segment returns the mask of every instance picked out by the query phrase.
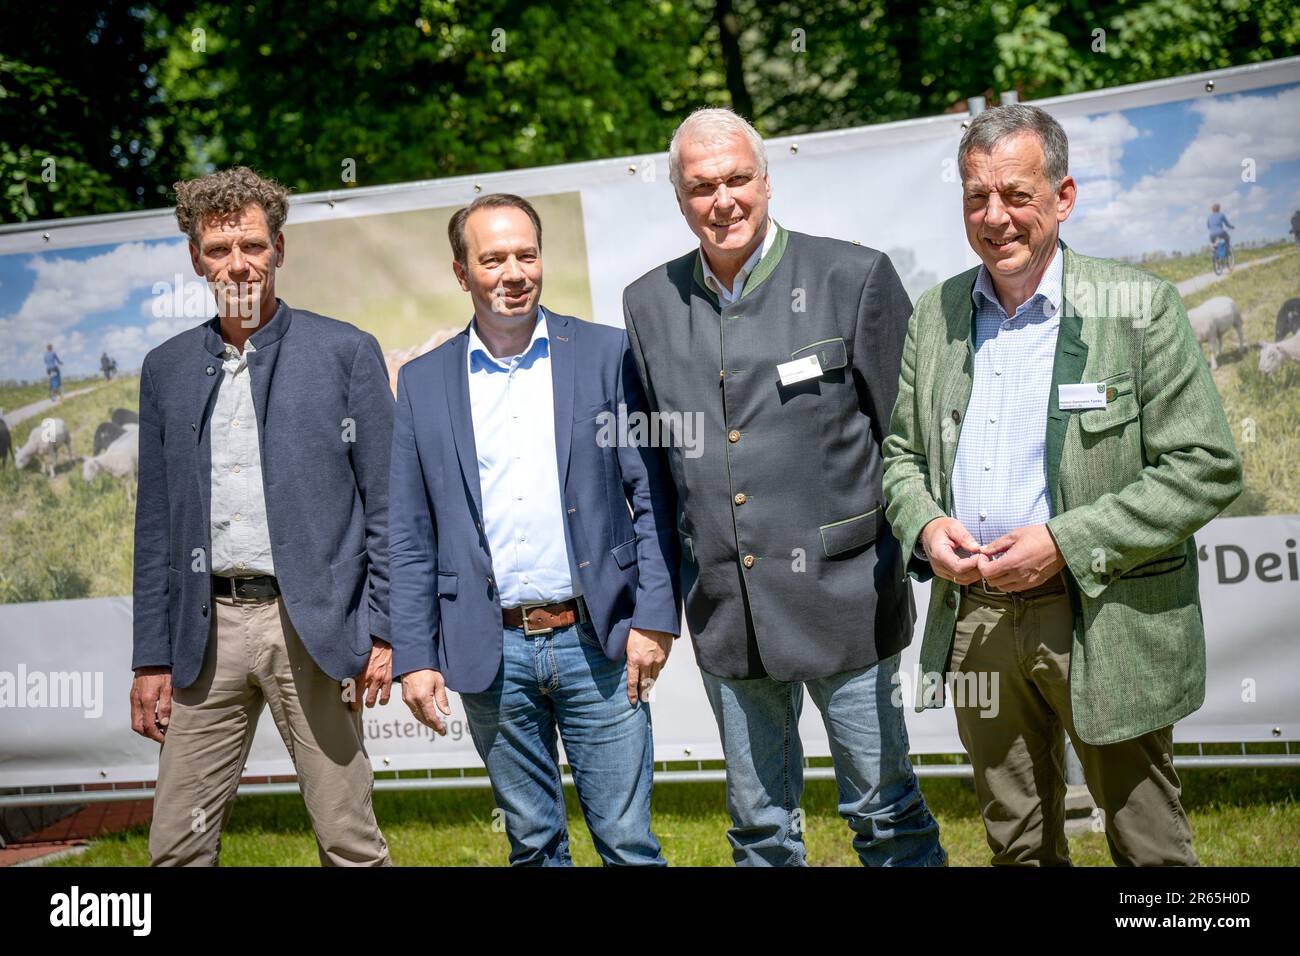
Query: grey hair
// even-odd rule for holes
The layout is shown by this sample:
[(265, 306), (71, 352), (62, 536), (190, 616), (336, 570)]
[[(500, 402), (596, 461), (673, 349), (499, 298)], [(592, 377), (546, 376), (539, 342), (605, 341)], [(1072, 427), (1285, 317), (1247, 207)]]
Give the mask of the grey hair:
[(755, 128), (741, 116), (730, 109), (705, 107), (694, 111), (678, 126), (672, 137), (669, 147), (669, 170), (670, 180), (676, 190), (681, 186), (680, 148), (683, 140), (711, 142), (724, 140), (733, 136), (739, 136), (747, 141), (758, 164), (758, 176), (766, 175), (768, 162), (766, 151), (762, 138)]
[(1054, 188), (1068, 175), (1068, 139), (1062, 127), (1049, 113), (1035, 106), (1017, 103), (991, 107), (978, 114), (970, 123), (961, 140), (958, 152), (958, 169), (964, 173), (967, 156), (973, 152), (983, 153), (992, 152), (994, 146), (1008, 139), (1026, 132), (1035, 134), (1040, 142), (1044, 157), (1044, 172)]

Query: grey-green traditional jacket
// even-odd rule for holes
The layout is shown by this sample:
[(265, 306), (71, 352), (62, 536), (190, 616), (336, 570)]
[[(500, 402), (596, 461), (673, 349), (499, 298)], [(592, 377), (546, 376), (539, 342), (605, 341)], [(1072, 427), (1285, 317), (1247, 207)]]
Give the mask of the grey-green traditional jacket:
[[(802, 681), (863, 668), (895, 654), (911, 640), (915, 608), (898, 543), (884, 520), (881, 449), (895, 397), (911, 303), (887, 255), (863, 246), (778, 228), (771, 247), (751, 273), (737, 302), (722, 305), (704, 283), (698, 249), (654, 269), (625, 289), (624, 314), (634, 356), (652, 409), (670, 416), (690, 416), (701, 424), (699, 447), (672, 446), (668, 454), (677, 500), (686, 614), (700, 668), (716, 677)], [(780, 383), (778, 365), (816, 355), (821, 375), (789, 386)]]
[[(1098, 745), (1122, 741), (1171, 724), (1201, 706), (1205, 691), (1205, 649), (1194, 532), (1222, 511), (1241, 491), (1241, 464), (1217, 391), (1191, 330), (1180, 296), (1170, 283), (1123, 263), (1082, 256), (1064, 247), (1063, 298), (1046, 430), (1046, 468), (1053, 517), (1047, 523), (1066, 562), (1065, 576), (1075, 615), (1070, 681), (1073, 719), (1083, 741)], [(909, 325), (890, 433), (885, 442), (887, 516), (901, 543), (910, 552), (928, 521), (952, 513), (951, 480), (956, 448), (972, 388), (974, 307), (971, 294), (979, 268), (955, 276), (921, 295)], [(962, 588), (937, 576), (933, 581), (921, 657), (918, 708), (941, 705)], [(1081, 410), (1059, 409), (1058, 383), (1103, 383), (1106, 407)]]

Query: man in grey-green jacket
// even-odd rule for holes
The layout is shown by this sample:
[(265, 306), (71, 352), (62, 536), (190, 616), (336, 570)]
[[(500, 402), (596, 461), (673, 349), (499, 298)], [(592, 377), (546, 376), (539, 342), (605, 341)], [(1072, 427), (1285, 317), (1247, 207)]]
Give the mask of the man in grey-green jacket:
[(1059, 241), (1059, 226), (1071, 213), (1076, 194), (1064, 131), (1046, 112), (1020, 104), (987, 110), (972, 121), (958, 151), (967, 238), (983, 264), (922, 294), (910, 321), (890, 433), (884, 444), (887, 517), (903, 548), (928, 559), (935, 573), (921, 654), (920, 706), (942, 706), (945, 681), (951, 685), (959, 733), (970, 756), (994, 864), (1066, 865), (1062, 728), (1072, 739), (1092, 795), (1104, 812), (1110, 853), (1118, 865), (1196, 864), (1172, 758), (1172, 725), (1204, 700), (1205, 652), (1193, 534), (1236, 498), (1241, 489), (1241, 466), (1221, 404), (1173, 285), (1121, 263), (1081, 256)]
[(803, 760), (798, 726), (806, 690), (823, 716), (838, 785), (839, 810), (853, 832), (853, 845), (864, 865), (941, 866), (948, 859), (908, 758), (908, 737), (896, 692), (900, 653), (911, 640), (915, 612), (903, 554), (883, 517), (881, 444), (887, 432), (911, 303), (887, 255), (864, 246), (784, 229), (768, 213), (772, 190), (763, 140), (749, 123), (727, 109), (705, 108), (683, 120), (669, 147), (670, 176), (680, 210), (700, 245), (638, 278), (624, 292), (624, 310), (631, 349), (650, 407), (663, 421), (698, 422), (694, 442), (671, 440), (668, 459), (676, 497), (685, 613), (727, 764), (728, 839), (737, 865), (805, 865), (802, 817)]

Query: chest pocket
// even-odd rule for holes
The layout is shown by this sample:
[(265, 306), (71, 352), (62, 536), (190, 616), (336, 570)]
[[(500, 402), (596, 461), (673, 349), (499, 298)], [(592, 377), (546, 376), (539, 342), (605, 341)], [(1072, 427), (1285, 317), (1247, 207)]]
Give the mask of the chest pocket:
[(837, 337), (819, 341), (803, 347), (791, 353), (791, 359), (796, 360), (812, 355), (816, 355), (823, 372), (844, 368), (848, 364), (847, 353), (847, 347), (843, 338)]
[(1123, 425), (1137, 418), (1140, 410), (1134, 391), (1131, 372), (1125, 372), (1102, 381), (1106, 385), (1107, 403), (1103, 408), (1082, 410), (1079, 414), (1079, 422), (1082, 430), (1090, 434), (1098, 434)]

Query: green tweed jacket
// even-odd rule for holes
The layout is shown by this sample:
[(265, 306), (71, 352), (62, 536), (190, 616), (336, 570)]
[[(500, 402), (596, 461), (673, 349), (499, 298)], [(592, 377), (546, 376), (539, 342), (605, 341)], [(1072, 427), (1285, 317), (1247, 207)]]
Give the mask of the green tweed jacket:
[[(1194, 532), (1222, 511), (1241, 491), (1241, 463), (1218, 395), (1174, 285), (1123, 263), (1083, 256), (1064, 246), (1063, 304), (1055, 356), (1045, 440), (1051, 518), (1047, 524), (1066, 560), (1065, 576), (1075, 616), (1070, 676), (1073, 719), (1081, 739), (1096, 746), (1126, 740), (1173, 723), (1201, 706), (1205, 691), (1205, 649)], [(978, 267), (943, 282), (920, 296), (909, 324), (890, 434), (883, 444), (888, 520), (906, 553), (914, 548), (922, 528), (933, 518), (952, 514), (951, 481), (955, 452), (972, 387), (974, 307), (971, 296)], [(921, 654), (918, 708), (941, 705), (962, 588), (934, 578)], [(1059, 409), (1057, 384), (1101, 382), (1105, 390), (1106, 406), (1082, 411)]]

